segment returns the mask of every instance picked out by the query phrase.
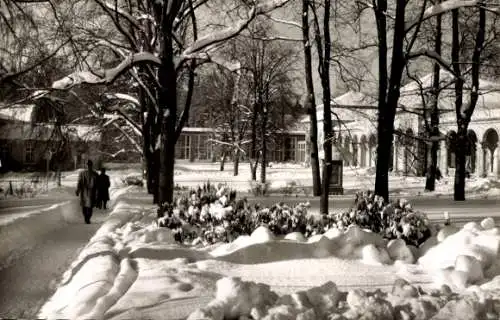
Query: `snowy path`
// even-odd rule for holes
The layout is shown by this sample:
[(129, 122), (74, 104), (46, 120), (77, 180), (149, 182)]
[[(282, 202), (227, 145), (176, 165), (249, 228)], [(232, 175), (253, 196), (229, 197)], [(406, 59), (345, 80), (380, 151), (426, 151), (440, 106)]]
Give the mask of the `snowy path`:
[[(73, 223), (64, 225), (54, 232), (49, 233), (44, 239), (40, 239), (39, 245), (28, 252), (8, 267), (0, 270), (0, 314), (0, 318), (35, 318), (39, 309), (48, 297), (55, 291), (59, 278), (76, 257), (79, 251), (89, 240), (101, 224), (97, 223), (87, 225), (83, 223)], [(96, 215), (104, 216), (103, 212)]]

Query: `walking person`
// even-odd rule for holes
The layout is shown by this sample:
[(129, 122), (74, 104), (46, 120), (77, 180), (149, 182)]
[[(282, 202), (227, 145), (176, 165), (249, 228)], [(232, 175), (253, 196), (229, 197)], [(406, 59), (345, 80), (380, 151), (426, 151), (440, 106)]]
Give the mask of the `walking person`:
[(80, 197), (80, 204), (82, 208), (82, 212), (84, 217), (85, 223), (90, 224), (90, 220), (92, 216), (92, 210), (96, 203), (98, 174), (93, 170), (93, 162), (90, 160), (88, 160), (87, 165), (87, 169), (79, 174), (78, 182), (77, 186), (76, 195)]
[(109, 201), (109, 193), (110, 181), (109, 176), (105, 174), (106, 172), (105, 168), (101, 168), (101, 172), (99, 176), (98, 175), (97, 186), (97, 207), (100, 209), (107, 209), (107, 201)]

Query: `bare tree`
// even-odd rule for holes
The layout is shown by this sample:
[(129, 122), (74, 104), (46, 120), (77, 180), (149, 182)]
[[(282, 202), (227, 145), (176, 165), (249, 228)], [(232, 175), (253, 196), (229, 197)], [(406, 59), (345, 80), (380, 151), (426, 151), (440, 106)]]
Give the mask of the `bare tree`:
[[(266, 14), (278, 7), (285, 5), (289, 0), (278, 0), (262, 2), (252, 5), (239, 7), (240, 9), (247, 8), (247, 15), (225, 28), (211, 31), (200, 37), (196, 14), (206, 1), (187, 0), (174, 2), (164, 2), (140, 0), (109, 6), (103, 0), (95, 0), (105, 15), (115, 25), (115, 30), (127, 43), (132, 52), (115, 67), (101, 70), (79, 71), (53, 83), (53, 89), (66, 89), (78, 84), (108, 84), (135, 67), (141, 65), (157, 71), (150, 71), (157, 95), (154, 107), (156, 123), (160, 124), (159, 137), (154, 145), (159, 152), (158, 200), (160, 204), (169, 203), (173, 201), (175, 145), (189, 114), (191, 96), (189, 92), (182, 113), (177, 109), (178, 101), (177, 83), (181, 70), (188, 69), (188, 91), (193, 92), (194, 82), (194, 70), (200, 62), (217, 60), (213, 54), (218, 45), (237, 35), (243, 30), (259, 15)], [(148, 20), (147, 29), (151, 30), (155, 38), (147, 45), (142, 45), (130, 30), (146, 31), (141, 23), (144, 19)], [(230, 68), (235, 67), (223, 61), (218, 61)], [(144, 90), (150, 89), (152, 84), (147, 83)]]
[[(438, 165), (438, 156), (440, 131), (439, 130), (439, 107), (440, 77), (440, 65), (435, 62), (433, 68), (432, 99), (430, 117), (430, 130), (429, 134), (431, 141), (431, 162), (428, 169), (425, 190), (434, 191)], [(442, 31), (442, 14), (436, 15), (436, 23), (434, 49), (437, 55), (441, 55)], [(424, 110), (424, 116), (426, 120), (428, 116)], [(442, 1), (438, 0), (438, 4)]]
[[(479, 18), (475, 43), (472, 57), (471, 76), (472, 85), (469, 90), (469, 103), (464, 104), (463, 100), (464, 94), (464, 82), (462, 78), (458, 78), (455, 83), (455, 106), (457, 126), (456, 153), (456, 165), (454, 189), (454, 200), (465, 201), (465, 180), (466, 148), (469, 143), (467, 134), (468, 126), (470, 122), (479, 97), (479, 78), (481, 65), (480, 60), (485, 39), (486, 21), (486, 1), (478, 1)], [(452, 10), (452, 63), (455, 74), (461, 76), (462, 72), (460, 64), (460, 48), (459, 9)]]
[(379, 61), (378, 110), (378, 138), (375, 192), (388, 201), (389, 193), (388, 173), (394, 132), (394, 121), (399, 98), (403, 72), (409, 60), (424, 56), (432, 59), (448, 70), (454, 73), (450, 63), (446, 62), (441, 55), (432, 50), (414, 50), (414, 46), (418, 36), (423, 22), (437, 15), (445, 13), (457, 8), (477, 5), (478, 1), (463, 1), (449, 0), (428, 7), (428, 1), (424, 1), (422, 4), (418, 3), (419, 9), (416, 17), (407, 20), (406, 16), (409, 10), (407, 0), (396, 1), (394, 15), (390, 17), (394, 22), (393, 39), (390, 72), (388, 70), (388, 51), (387, 30), (388, 6), (386, 0), (378, 0), (365, 6), (374, 9), (377, 27)]
[(321, 185), (319, 163), (318, 136), (316, 105), (314, 90), (312, 70), (312, 60), (310, 32), (309, 12), (310, 2), (309, 0), (302, 0), (302, 37), (305, 64), (304, 62), (306, 89), (306, 97), (305, 106), (309, 115), (310, 126), (309, 129), (309, 141), (308, 141), (312, 174), (313, 188), (313, 195), (318, 197), (321, 193)]

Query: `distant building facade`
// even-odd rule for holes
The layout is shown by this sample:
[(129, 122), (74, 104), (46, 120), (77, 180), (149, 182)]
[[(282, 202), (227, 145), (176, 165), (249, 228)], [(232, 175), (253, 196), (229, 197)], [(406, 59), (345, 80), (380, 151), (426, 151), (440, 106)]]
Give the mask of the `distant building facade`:
[[(359, 92), (350, 91), (332, 100), (332, 118), (335, 133), (334, 146), (335, 157), (340, 157), (345, 166), (356, 168), (374, 167), (376, 162), (377, 130), (377, 100)], [(432, 83), (432, 74), (420, 78), (420, 84), (412, 82), (401, 88), (400, 107), (396, 113), (395, 130), (399, 133), (394, 135), (390, 167), (392, 171), (405, 175), (424, 175), (430, 164), (430, 142), (426, 141), (425, 122), (421, 92), (427, 93), (424, 99), (430, 99), (429, 93)], [(479, 98), (469, 128), (469, 137), (466, 154), (467, 170), (471, 175), (500, 177), (500, 154), (498, 148), (500, 125), (500, 84), (480, 79)], [(440, 111), (440, 126), (441, 136), (438, 154), (438, 166), (444, 175), (453, 175), (455, 168), (455, 154), (456, 124), (454, 100), (454, 87), (450, 87), (441, 91), (438, 103)], [(323, 138), (323, 105), (317, 105), (318, 129), (318, 141), (320, 149), (320, 158), (324, 158), (322, 147)], [(448, 83), (454, 78), (448, 73), (442, 71), (441, 82)], [(301, 121), (309, 126), (309, 120), (307, 116)], [(464, 104), (469, 103), (464, 98)]]
[(17, 105), (8, 107), (0, 107), (0, 151), (1, 171), (20, 170), (46, 170), (47, 166), (51, 169), (73, 169), (81, 166), (89, 159), (98, 160), (98, 151), (101, 140), (100, 131), (96, 126), (82, 125), (59, 125), (49, 122), (33, 122), (33, 113), (36, 109), (36, 105)]
[[(221, 149), (215, 138), (215, 132), (212, 128), (194, 127), (184, 127), (175, 147), (175, 155), (177, 160), (198, 161), (218, 161), (222, 155)], [(274, 162), (289, 162), (304, 163), (306, 160), (306, 132), (297, 128), (274, 134), (272, 141), (268, 141), (268, 157), (267, 161)], [(245, 153), (241, 153), (241, 160), (246, 160), (249, 152), (249, 143), (244, 146)], [(227, 160), (231, 159), (229, 155)]]

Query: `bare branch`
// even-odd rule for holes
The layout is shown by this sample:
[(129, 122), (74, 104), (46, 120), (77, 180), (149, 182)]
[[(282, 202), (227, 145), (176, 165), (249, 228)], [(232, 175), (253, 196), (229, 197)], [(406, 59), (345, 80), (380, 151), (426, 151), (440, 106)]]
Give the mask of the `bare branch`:
[(60, 49), (70, 41), (68, 40), (67, 40), (59, 46), (49, 55), (36, 62), (30, 66), (20, 71), (16, 72), (11, 72), (1, 76), (0, 79), (0, 84), (9, 81), (14, 78), (31, 71), (32, 70), (45, 62), (55, 56)]
[(427, 50), (423, 49), (425, 50), (421, 50), (411, 53), (409, 53), (406, 58), (409, 60), (422, 56), (425, 56), (431, 59), (432, 59), (438, 63), (457, 78), (462, 79), (460, 80), (465, 81), (462, 77), (461, 75), (457, 75), (454, 71), (450, 63), (444, 60), (441, 55), (437, 54), (435, 51), (429, 50)]

